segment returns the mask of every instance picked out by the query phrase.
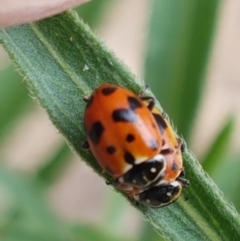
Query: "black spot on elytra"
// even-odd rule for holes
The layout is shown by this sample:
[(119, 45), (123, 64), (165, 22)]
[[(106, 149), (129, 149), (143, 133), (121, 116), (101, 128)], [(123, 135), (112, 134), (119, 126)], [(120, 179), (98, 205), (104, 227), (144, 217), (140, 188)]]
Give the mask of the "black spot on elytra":
[(115, 153), (116, 151), (115, 147), (113, 146), (108, 146), (106, 149), (109, 154), (111, 155)]
[(128, 152), (127, 151), (124, 155), (124, 158), (126, 162), (133, 165), (135, 160), (134, 156), (130, 153)]
[(158, 142), (157, 141), (152, 139), (149, 144), (151, 145), (149, 145), (152, 150), (157, 150), (158, 146)]
[(137, 115), (130, 109), (116, 109), (118, 110), (114, 110), (112, 114), (112, 117), (115, 122), (135, 122), (137, 118)]
[(129, 143), (134, 141), (135, 140), (135, 136), (132, 134), (127, 134), (126, 139), (127, 143), (128, 141)]
[(172, 166), (173, 167), (171, 167), (173, 171), (179, 170), (179, 168), (177, 164), (173, 161)]
[(103, 89), (102, 90), (102, 94), (106, 96), (110, 95), (116, 91), (117, 87), (111, 86), (112, 87), (107, 87)]
[(167, 143), (166, 142), (163, 138), (162, 142), (162, 146), (163, 146)]
[(87, 101), (86, 108), (88, 108), (92, 105), (94, 97), (93, 98), (93, 94)]
[(143, 107), (142, 106), (142, 105), (138, 99), (134, 97), (131, 96), (129, 97), (128, 98), (129, 105), (131, 110), (135, 110), (135, 109)]
[(169, 155), (174, 153), (174, 149), (169, 148), (169, 149), (160, 150), (162, 151), (160, 153), (163, 155)]
[(165, 129), (167, 128), (167, 125), (165, 121), (161, 115), (154, 113), (153, 112), (153, 116), (156, 121), (158, 125), (158, 129), (159, 128), (161, 133), (163, 134)]
[(88, 131), (88, 136), (90, 140), (91, 140), (94, 145), (95, 143), (95, 145), (99, 143), (101, 137), (104, 131), (104, 127), (101, 122), (98, 121), (94, 123), (91, 128), (89, 132)]

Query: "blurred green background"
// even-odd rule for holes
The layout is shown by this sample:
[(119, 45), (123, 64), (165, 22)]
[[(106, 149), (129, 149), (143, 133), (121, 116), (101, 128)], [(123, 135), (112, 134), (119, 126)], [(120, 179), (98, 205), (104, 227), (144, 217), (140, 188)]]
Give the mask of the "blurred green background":
[[(150, 86), (177, 129), (178, 134), (183, 136), (205, 169), (232, 203), (240, 210), (240, 198), (239, 194), (240, 180), (240, 157), (238, 136), (240, 132), (239, 117), (240, 91), (240, 69), (238, 65), (240, 53), (238, 45), (240, 38), (239, 24), (240, 20), (237, 9), (240, 9), (240, 3), (229, 2), (219, 5), (219, 1), (148, 1), (127, 0), (115, 1), (105, 0), (99, 1), (95, 0), (75, 9), (78, 13), (120, 58), (139, 76)], [(22, 78), (15, 70), (3, 49), (0, 49), (0, 197), (0, 239), (6, 241), (45, 241), (64, 240), (131, 241), (160, 240), (159, 236), (143, 219), (138, 212), (129, 205), (123, 197), (113, 191), (75, 155), (69, 149), (64, 140), (49, 120), (45, 112), (31, 98)]]

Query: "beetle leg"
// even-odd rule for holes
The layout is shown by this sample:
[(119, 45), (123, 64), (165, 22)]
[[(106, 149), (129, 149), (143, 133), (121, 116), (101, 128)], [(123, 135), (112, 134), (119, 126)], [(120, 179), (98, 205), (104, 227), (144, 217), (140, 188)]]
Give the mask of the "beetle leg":
[(147, 108), (151, 111), (152, 111), (155, 105), (155, 101), (154, 97), (148, 96), (140, 96), (140, 99), (143, 101), (147, 101), (148, 103)]
[(82, 148), (86, 150), (88, 150), (90, 147), (88, 141), (87, 140), (82, 143)]

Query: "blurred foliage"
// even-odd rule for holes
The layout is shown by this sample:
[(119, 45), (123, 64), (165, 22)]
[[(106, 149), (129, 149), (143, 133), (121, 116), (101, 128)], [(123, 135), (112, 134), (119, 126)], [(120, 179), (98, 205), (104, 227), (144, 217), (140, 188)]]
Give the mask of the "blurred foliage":
[(28, 95), (26, 87), (22, 83), (22, 79), (18, 73), (14, 70), (13, 65), (0, 71), (0, 141), (5, 135), (9, 135), (10, 127), (15, 124), (17, 119), (27, 111), (29, 111), (30, 106), (32, 105), (32, 101)]
[(112, 3), (112, 1), (110, 0), (105, 0), (97, 1), (99, 0), (95, 0), (88, 3), (75, 8), (75, 9), (80, 17), (92, 28), (95, 28), (101, 21), (103, 15), (104, 17), (104, 13), (107, 8), (109, 8)]
[[(201, 1), (191, 5), (190, 1), (161, 1), (155, 0), (154, 2), (149, 34), (145, 70), (145, 78), (159, 99), (164, 108), (174, 121), (180, 133), (188, 138), (191, 132), (198, 106), (201, 99), (204, 82), (205, 70), (210, 49), (211, 40), (214, 30), (218, 1)], [(24, 177), (13, 171), (7, 169), (1, 165), (0, 176), (0, 240), (5, 241), (32, 241), (36, 240), (43, 241), (67, 240), (102, 241), (124, 241), (126, 236), (123, 231), (124, 237), (116, 237), (112, 234), (112, 230), (107, 231), (98, 227), (71, 223), (63, 221), (54, 214), (46, 201), (46, 187), (58, 180), (68, 164), (72, 154), (66, 144), (62, 144), (58, 149), (54, 150), (51, 158), (42, 162), (46, 164), (40, 167), (33, 178), (28, 175)], [(204, 166), (228, 198), (240, 210), (240, 197), (238, 193), (240, 185), (240, 153), (230, 155), (228, 147), (233, 129), (233, 119), (230, 119), (222, 129), (207, 151), (203, 159)], [(33, 109), (33, 105), (22, 79), (16, 71), (10, 66), (0, 72), (0, 148), (4, 142), (12, 133), (12, 126), (17, 125), (20, 118)], [(77, 8), (78, 13), (90, 26), (95, 28), (100, 22), (102, 16), (112, 2), (108, 0), (102, 1), (93, 1)], [(116, 201), (106, 211), (106, 217), (103, 223), (111, 229), (118, 228), (118, 219), (127, 204), (121, 201)], [(136, 235), (136, 240), (142, 241), (146, 240), (159, 241), (159, 237), (149, 224), (143, 222), (142, 232)], [(177, 24), (172, 16), (181, 16), (181, 22)]]
[(226, 155), (225, 155), (220, 158), (218, 163), (216, 163), (214, 170), (212, 170), (211, 176), (213, 179), (219, 186), (228, 199), (234, 204), (238, 211), (240, 211), (240, 197), (239, 193), (240, 185), (240, 153), (232, 154), (226, 153)]
[(67, 146), (65, 142), (60, 146), (60, 147), (56, 149), (51, 158), (50, 157), (47, 161), (43, 160), (44, 165), (40, 167), (37, 171), (36, 176), (36, 180), (41, 180), (47, 185), (49, 185), (53, 183), (65, 170), (66, 166), (70, 164), (68, 160), (71, 159), (72, 153), (68, 146)]
[(223, 157), (227, 160), (227, 156), (228, 150), (233, 132), (234, 126), (234, 119), (230, 118), (222, 128), (219, 132), (217, 136), (212, 143), (212, 144), (206, 152), (205, 156), (202, 160), (201, 162), (204, 169), (206, 171), (211, 175), (219, 164), (222, 159), (223, 161)]
[(95, 240), (102, 241), (129, 241), (131, 240), (114, 237), (103, 231), (103, 229), (88, 225), (80, 225), (79, 223), (74, 225), (66, 223), (55, 217), (43, 197), (43, 191), (40, 185), (29, 178), (27, 180), (17, 174), (3, 168), (0, 169), (0, 214), (1, 212), (0, 221), (0, 240), (3, 241), (46, 241), (77, 241), (81, 240), (86, 241), (91, 241)]
[(155, 0), (153, 3), (153, 10), (152, 17), (150, 21), (150, 26), (145, 67), (145, 79), (152, 88), (155, 95), (160, 101), (162, 106), (169, 115), (178, 129), (178, 133), (182, 134), (186, 141), (188, 141), (194, 120), (204, 84), (205, 73), (216, 20), (215, 21), (219, 2), (218, 0), (206, 1), (194, 1), (190, 0), (176, 1), (159, 1)]

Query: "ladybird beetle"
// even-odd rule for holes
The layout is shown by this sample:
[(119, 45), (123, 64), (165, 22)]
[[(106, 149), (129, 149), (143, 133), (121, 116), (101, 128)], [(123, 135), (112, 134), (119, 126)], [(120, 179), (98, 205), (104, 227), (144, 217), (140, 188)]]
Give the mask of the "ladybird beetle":
[(84, 114), (84, 127), (86, 132), (87, 140), (82, 146), (90, 149), (97, 160), (104, 170), (113, 177), (115, 185), (127, 193), (140, 203), (153, 207), (158, 207), (167, 205), (176, 200), (180, 195), (183, 187), (188, 185), (188, 181), (179, 177), (184, 174), (182, 164), (181, 142), (177, 140), (171, 127), (160, 112), (154, 105), (154, 99), (151, 97), (146, 97), (138, 96), (128, 90), (112, 84), (103, 84), (94, 91), (89, 99), (85, 99), (87, 103)]
[[(140, 98), (130, 91), (111, 84), (103, 84), (93, 92), (87, 103), (84, 115), (84, 123), (87, 136), (87, 142), (93, 154), (103, 168), (108, 173), (118, 182), (141, 188), (145, 188), (163, 178), (166, 167), (166, 163), (164, 157), (160, 153), (162, 145), (162, 140), (160, 132), (155, 119), (152, 114), (148, 106), (146, 106)], [(153, 105), (150, 102), (149, 106)]]

